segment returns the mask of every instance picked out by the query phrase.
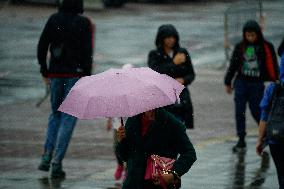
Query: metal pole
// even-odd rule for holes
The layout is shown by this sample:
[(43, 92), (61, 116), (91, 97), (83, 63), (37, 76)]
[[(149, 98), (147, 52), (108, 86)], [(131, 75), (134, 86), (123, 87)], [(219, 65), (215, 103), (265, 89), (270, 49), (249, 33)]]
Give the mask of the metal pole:
[(265, 29), (265, 18), (263, 14), (263, 5), (262, 0), (257, 1), (259, 2), (259, 21), (262, 31)]
[(264, 16), (262, 15), (263, 13), (262, 14), (263, 11), (262, 0), (259, 0), (259, 9), (260, 17)]

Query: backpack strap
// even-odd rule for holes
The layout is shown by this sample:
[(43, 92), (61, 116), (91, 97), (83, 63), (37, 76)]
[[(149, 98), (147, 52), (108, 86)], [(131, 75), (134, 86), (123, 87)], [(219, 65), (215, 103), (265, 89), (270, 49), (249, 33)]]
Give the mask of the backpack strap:
[[(276, 82), (275, 88), (273, 89), (271, 97), (269, 103), (269, 109), (272, 110), (274, 104), (276, 100), (276, 98), (280, 93), (283, 88), (284, 90), (283, 84), (279, 83), (281, 82)], [(271, 112), (273, 111), (269, 111)]]

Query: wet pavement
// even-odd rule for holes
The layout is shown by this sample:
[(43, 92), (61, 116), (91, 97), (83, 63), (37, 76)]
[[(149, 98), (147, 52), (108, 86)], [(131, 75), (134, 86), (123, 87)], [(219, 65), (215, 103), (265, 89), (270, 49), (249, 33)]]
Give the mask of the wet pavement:
[[(190, 87), (195, 113), (195, 129), (187, 132), (197, 151), (198, 160), (187, 174), (183, 176), (182, 189), (273, 189), (277, 188), (276, 172), (271, 158), (262, 159), (256, 155), (254, 147), (256, 139), (257, 127), (249, 114), (247, 121), (247, 127), (249, 135), (247, 139), (248, 147), (247, 153), (233, 154), (231, 148), (236, 141), (235, 132), (233, 97), (225, 94), (223, 86), (224, 69), (217, 69), (224, 62), (223, 39), (223, 11), (230, 5), (230, 1), (221, 1), (214, 3), (167, 5), (128, 4), (122, 9), (118, 9), (87, 11), (86, 13), (97, 25), (95, 62), (96, 62), (95, 74), (111, 67), (120, 67), (125, 63), (132, 63), (136, 66), (146, 65), (147, 55), (150, 49), (154, 48), (154, 39), (158, 25), (166, 23), (172, 23), (177, 26), (181, 36), (181, 44), (190, 50), (197, 75), (196, 79)], [(44, 94), (44, 88), (38, 71), (39, 67), (36, 62), (36, 46), (41, 30), (49, 15), (56, 10), (51, 7), (25, 6), (13, 6), (7, 5), (0, 0), (0, 131), (0, 188), (19, 189), (57, 188), (80, 189), (113, 188), (117, 185), (113, 178), (113, 173), (116, 165), (112, 150), (112, 132), (107, 132), (105, 128), (106, 120), (102, 119), (88, 121), (80, 120), (76, 128), (64, 162), (64, 169), (67, 173), (66, 180), (55, 180), (49, 179), (49, 174), (37, 170), (45, 134), (47, 120), (50, 109), (48, 99), (39, 107), (35, 105)], [(267, 18), (267, 29), (264, 34), (277, 46), (283, 36), (284, 26), (281, 12), (284, 8), (283, 0), (264, 1), (264, 8)]]
[[(161, 5), (151, 4), (135, 4), (127, 3), (126, 6), (120, 9), (98, 9), (86, 11), (86, 15), (96, 24), (95, 45), (96, 46), (94, 60), (96, 64), (95, 66), (94, 73), (99, 73), (111, 67), (120, 67), (126, 63), (130, 63), (136, 66), (146, 66), (148, 52), (154, 48), (154, 41), (158, 27), (162, 24), (171, 23), (175, 25), (180, 34), (181, 45), (189, 50), (194, 66), (207, 66), (215, 68), (223, 65), (225, 57), (223, 46), (224, 40), (224, 12), (230, 7), (234, 5), (233, 1), (224, 1), (196, 3)], [(45, 23), (50, 15), (56, 11), (55, 7), (23, 5), (13, 6), (7, 4), (5, 0), (0, 0), (0, 79), (0, 104), (12, 103), (18, 101), (37, 98), (39, 96), (43, 96), (45, 91), (39, 73), (39, 69), (36, 58), (36, 50), (39, 37)], [(273, 0), (271, 1), (263, 1), (263, 8), (266, 18), (265, 36), (277, 46), (282, 38), (284, 27), (283, 21), (284, 19), (282, 12), (284, 5), (281, 0)]]
[[(113, 178), (113, 175), (116, 165), (112, 149), (112, 132), (107, 132), (105, 126), (107, 120), (101, 119), (88, 121), (80, 120), (76, 128), (63, 164), (67, 175), (65, 180), (55, 180), (49, 179), (49, 174), (37, 170), (40, 159), (49, 109), (49, 102), (45, 100), (39, 108), (35, 107), (36, 102), (31, 100), (3, 106), (3, 104), (0, 109), (0, 188), (7, 188), (11, 189), (26, 188), (32, 189), (43, 188), (53, 188), (84, 189), (99, 188), (103, 189), (110, 188), (115, 188), (116, 184)], [(183, 176), (182, 181), (182, 189), (232, 189), (272, 189), (277, 188), (276, 172), (272, 160), (264, 159), (262, 164), (262, 159), (256, 155), (255, 150), (256, 135), (257, 131), (256, 126), (251, 116), (248, 116), (247, 124), (247, 129), (249, 136), (247, 139), (248, 148), (247, 153), (233, 154), (231, 148), (236, 142), (235, 133), (234, 129), (232, 96), (224, 95), (222, 84), (221, 86), (223, 72), (219, 71), (197, 70), (199, 77), (192, 87), (192, 94), (195, 110), (195, 129), (187, 131), (190, 138), (196, 148), (198, 160), (193, 166), (188, 173)], [(210, 93), (210, 98), (206, 94)]]

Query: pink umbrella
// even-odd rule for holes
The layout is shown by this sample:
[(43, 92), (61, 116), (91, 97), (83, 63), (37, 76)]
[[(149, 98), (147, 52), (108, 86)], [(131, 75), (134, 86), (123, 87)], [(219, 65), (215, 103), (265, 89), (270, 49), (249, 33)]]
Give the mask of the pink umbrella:
[(130, 117), (143, 112), (175, 103), (184, 86), (182, 85), (172, 78), (166, 75), (158, 73), (149, 68), (141, 67), (143, 68), (110, 69), (102, 73), (81, 78), (73, 87), (59, 108), (58, 110), (82, 119), (93, 119), (103, 117)]

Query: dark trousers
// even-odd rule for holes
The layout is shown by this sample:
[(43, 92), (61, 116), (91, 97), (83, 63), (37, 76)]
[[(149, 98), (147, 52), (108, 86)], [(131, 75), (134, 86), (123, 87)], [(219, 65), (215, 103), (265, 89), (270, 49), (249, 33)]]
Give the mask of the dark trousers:
[(246, 134), (246, 106), (248, 102), (249, 108), (253, 117), (257, 123), (258, 125), (260, 118), (260, 109), (259, 105), (263, 96), (264, 89), (264, 85), (263, 82), (249, 82), (242, 79), (236, 79), (235, 84), (234, 82), (235, 98), (234, 97), (235, 105), (235, 110), (236, 126), (237, 134), (240, 138), (244, 138)]
[(279, 189), (284, 189), (284, 145), (282, 144), (269, 144), (270, 150), (274, 163), (276, 167), (277, 173), (279, 184)]

